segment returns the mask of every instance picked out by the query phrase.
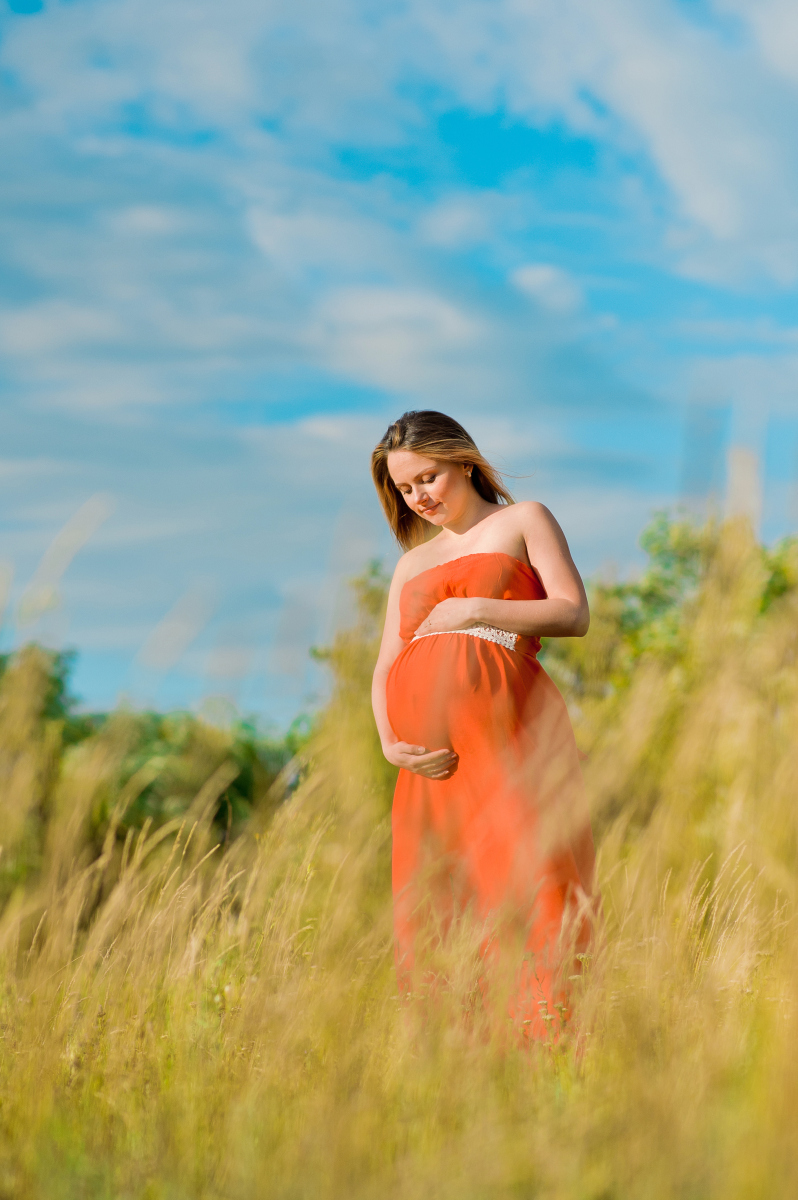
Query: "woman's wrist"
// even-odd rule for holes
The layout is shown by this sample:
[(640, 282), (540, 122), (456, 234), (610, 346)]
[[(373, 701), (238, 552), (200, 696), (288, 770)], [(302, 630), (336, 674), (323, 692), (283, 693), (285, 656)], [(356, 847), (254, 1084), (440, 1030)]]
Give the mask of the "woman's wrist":
[(488, 624), (489, 622), (487, 618), (486, 609), (488, 602), (485, 598), (474, 597), (471, 603), (471, 612), (470, 625)]

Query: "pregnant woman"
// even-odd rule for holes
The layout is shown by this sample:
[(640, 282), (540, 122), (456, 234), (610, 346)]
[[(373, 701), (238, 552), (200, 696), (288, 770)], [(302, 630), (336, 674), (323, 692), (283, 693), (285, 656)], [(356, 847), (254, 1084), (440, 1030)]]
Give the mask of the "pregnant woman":
[(593, 868), (593, 843), (584, 800), (577, 750), (563, 698), (536, 659), (541, 636), (583, 636), (590, 621), (585, 591), (557, 522), (541, 503), (514, 503), (497, 474), (459, 423), (439, 412), (407, 412), (389, 428), (372, 455), (372, 474), (388, 522), (403, 551), (390, 588), (384, 633), (373, 682), (373, 705), (384, 754), (400, 770), (393, 803), (393, 892), (397, 969), (402, 986), (411, 987), (416, 968), (423, 970), (422, 933), (446, 931), (466, 911), (479, 923), (482, 959), (511, 973), (510, 1013), (530, 1036), (544, 1038), (556, 1032), (565, 1004), (564, 976), (573, 972), (573, 952), (584, 948), (589, 931)]

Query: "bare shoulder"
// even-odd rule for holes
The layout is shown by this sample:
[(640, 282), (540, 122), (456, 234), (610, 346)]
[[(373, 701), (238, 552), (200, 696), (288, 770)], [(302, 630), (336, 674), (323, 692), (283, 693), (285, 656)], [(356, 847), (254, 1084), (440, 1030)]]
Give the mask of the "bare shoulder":
[(564, 533), (551, 511), (542, 502), (528, 501), (515, 506), (519, 511), (517, 518), (519, 522), (518, 529), (525, 542), (530, 559), (537, 564), (550, 557), (571, 561), (570, 549)]
[(425, 543), (407, 550), (398, 560), (394, 571), (393, 580), (394, 584), (401, 585), (415, 574), (424, 569), (424, 551), (426, 547)]
[(546, 530), (562, 534), (561, 527), (550, 510), (543, 503), (536, 501), (523, 501), (514, 505), (512, 509), (518, 522), (524, 529)]

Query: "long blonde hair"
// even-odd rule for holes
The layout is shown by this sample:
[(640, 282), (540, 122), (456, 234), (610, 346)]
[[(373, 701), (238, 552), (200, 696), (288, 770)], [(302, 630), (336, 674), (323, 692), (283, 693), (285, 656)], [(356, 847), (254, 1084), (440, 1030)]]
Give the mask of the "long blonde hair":
[(407, 550), (425, 541), (429, 533), (429, 523), (410, 509), (390, 476), (387, 461), (390, 451), (406, 450), (441, 460), (472, 466), (471, 482), (479, 495), (490, 503), (511, 504), (515, 501), (503, 484), (500, 474), (484, 457), (467, 431), (454, 419), (440, 412), (428, 410), (406, 412), (390, 426), (372, 453), (371, 464), (372, 475), (379, 498), (392, 532), (403, 549)]

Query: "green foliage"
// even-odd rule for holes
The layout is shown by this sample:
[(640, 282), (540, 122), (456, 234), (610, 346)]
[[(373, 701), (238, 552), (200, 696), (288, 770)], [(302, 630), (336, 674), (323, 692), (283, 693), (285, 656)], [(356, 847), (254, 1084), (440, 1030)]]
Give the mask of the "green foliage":
[(703, 578), (714, 547), (715, 539), (713, 526), (701, 530), (686, 520), (674, 520), (660, 512), (641, 535), (640, 544), (650, 561), (639, 582), (617, 586), (615, 590), (622, 602), (621, 629), (636, 657), (648, 649), (673, 651), (677, 642), (681, 621), (681, 611), (686, 601), (694, 597)]
[(763, 548), (763, 559), (767, 574), (767, 581), (763, 590), (761, 608), (764, 613), (774, 602), (798, 589), (798, 538), (791, 536), (782, 540), (771, 549)]
[[(271, 737), (259, 730), (255, 722), (241, 720), (222, 730), (189, 713), (150, 713), (80, 714), (69, 684), (75, 653), (56, 653), (33, 645), (16, 654), (0, 657), (0, 714), (6, 698), (23, 691), (27, 705), (8, 703), (4, 743), (0, 738), (0, 776), (19, 779), (17, 801), (0, 836), (0, 902), (36, 875), (42, 864), (52, 814), (67, 801), (59, 800), (59, 780), (77, 766), (98, 757), (106, 760), (109, 774), (86, 808), (81, 826), (86, 845), (98, 854), (112, 822), (119, 843), (132, 831), (178, 825), (189, 817), (205, 783), (217, 772), (224, 772), (225, 782), (213, 799), (207, 817), (216, 842), (226, 845), (242, 831), (256, 814), (263, 821), (297, 785), (302, 774), (302, 755), (314, 728), (309, 716), (298, 716), (284, 737)], [(120, 810), (116, 801), (120, 794), (126, 797)]]
[(147, 767), (154, 769), (154, 778), (140, 793), (125, 814), (119, 829), (141, 828), (145, 822), (153, 822), (157, 827), (186, 813), (204, 781), (226, 761), (235, 766), (235, 777), (220, 795), (212, 818), (225, 840), (240, 832), (258, 806), (269, 805), (269, 794), (281, 773), (300, 752), (310, 735), (312, 726), (308, 718), (297, 718), (284, 738), (270, 738), (259, 732), (254, 722), (240, 721), (227, 730), (220, 730), (187, 713), (177, 712), (165, 715), (154, 713), (128, 714), (126, 718), (130, 748), (121, 765), (120, 781), (123, 785)]
[[(73, 650), (59, 652), (42, 650), (47, 666), (47, 689), (43, 712), (44, 719), (61, 722), (61, 734), (64, 745), (74, 744), (91, 735), (103, 723), (104, 715), (79, 714), (75, 710), (78, 700), (70, 691), (70, 676), (74, 666), (77, 652)], [(13, 656), (7, 653), (0, 655), (0, 680), (5, 672)]]
[[(541, 661), (574, 705), (608, 698), (629, 687), (641, 659), (656, 659), (665, 663), (677, 663), (689, 652), (688, 631), (695, 601), (717, 552), (719, 529), (713, 522), (701, 527), (688, 518), (659, 512), (642, 534), (639, 543), (649, 559), (638, 580), (617, 583), (595, 581), (587, 587), (591, 606), (591, 629), (586, 639), (545, 639)], [(798, 539), (790, 537), (771, 548), (758, 547), (762, 570), (759, 607), (763, 614), (779, 599), (798, 590)]]

